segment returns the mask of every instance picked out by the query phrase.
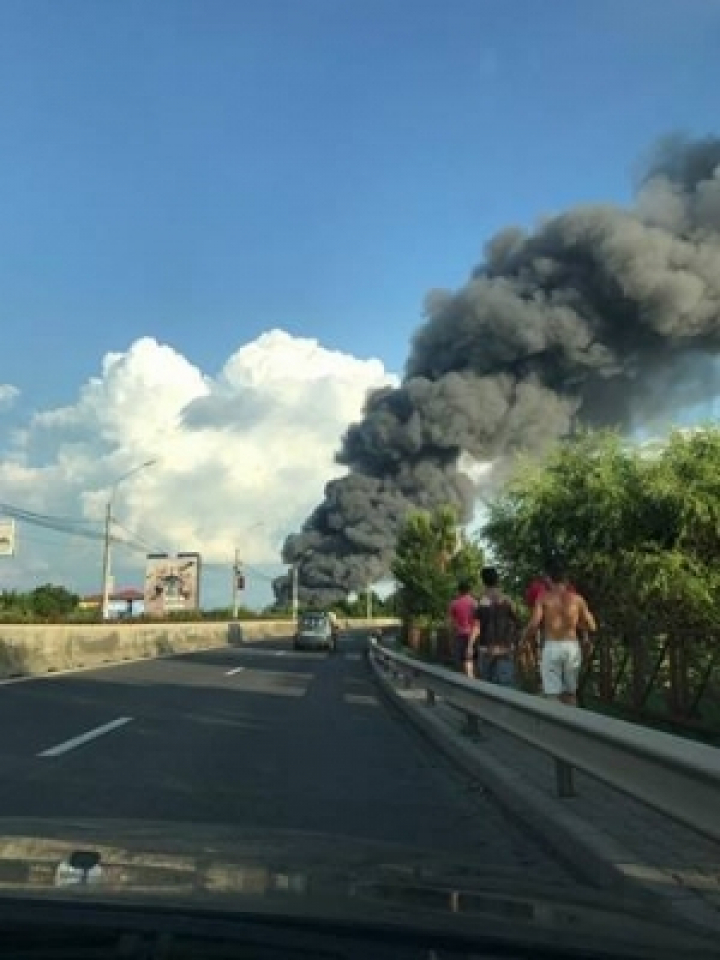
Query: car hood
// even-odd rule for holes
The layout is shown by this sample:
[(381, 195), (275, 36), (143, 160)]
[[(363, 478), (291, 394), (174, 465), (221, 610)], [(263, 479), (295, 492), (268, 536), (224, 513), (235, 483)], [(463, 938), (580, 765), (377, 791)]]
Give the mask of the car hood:
[[(175, 823), (134, 823), (88, 820), (40, 821), (22, 820), (0, 821), (0, 897), (143, 904), (160, 903), (241, 914), (389, 924), (436, 931), (491, 934), (494, 938), (532, 943), (545, 942), (579, 948), (601, 945), (611, 952), (631, 948), (633, 955), (661, 957), (682, 951), (684, 958), (710, 956), (716, 941), (705, 931), (685, 926), (652, 900), (635, 900), (576, 887), (532, 886), (522, 875), (400, 846), (296, 831), (269, 831)], [(100, 857), (97, 866), (83, 869), (73, 866), (80, 851)]]

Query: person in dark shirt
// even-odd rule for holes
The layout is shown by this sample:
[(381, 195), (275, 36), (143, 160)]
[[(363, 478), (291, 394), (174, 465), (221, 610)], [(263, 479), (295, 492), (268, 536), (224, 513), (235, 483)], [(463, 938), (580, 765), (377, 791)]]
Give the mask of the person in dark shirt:
[(519, 636), (520, 620), (510, 599), (500, 590), (498, 571), (492, 567), (485, 567), (482, 572), (482, 580), (484, 588), (476, 609), (477, 635), (475, 644), (477, 652), (478, 664), (477, 674), (480, 679), (506, 686), (513, 686), (515, 681), (515, 657)]

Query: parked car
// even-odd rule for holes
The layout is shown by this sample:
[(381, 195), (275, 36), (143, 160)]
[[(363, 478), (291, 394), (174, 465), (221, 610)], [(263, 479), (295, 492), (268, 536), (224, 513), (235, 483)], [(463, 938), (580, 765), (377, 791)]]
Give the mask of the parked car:
[(308, 612), (299, 617), (297, 629), (294, 637), (293, 646), (295, 650), (306, 649), (323, 649), (333, 653), (336, 649), (337, 643), (336, 633), (333, 629), (329, 614), (325, 612)]

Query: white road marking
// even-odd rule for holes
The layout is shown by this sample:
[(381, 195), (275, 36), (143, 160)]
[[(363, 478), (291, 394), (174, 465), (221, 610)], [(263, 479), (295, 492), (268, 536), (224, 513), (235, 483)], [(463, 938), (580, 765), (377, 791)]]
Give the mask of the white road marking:
[(283, 650), (279, 650), (275, 652), (276, 657), (277, 656), (285, 656), (287, 651)]
[(347, 653), (344, 655), (346, 660), (353, 661), (357, 661), (361, 660), (361, 654), (357, 653)]
[(241, 666), (240, 666), (226, 672), (226, 676), (231, 676), (245, 670), (245, 667)]
[(348, 704), (363, 705), (371, 705), (376, 706), (378, 705), (378, 701), (376, 697), (370, 694), (366, 694), (344, 693), (344, 699)]
[(38, 754), (38, 757), (55, 757), (68, 752), (90, 741), (124, 725), (132, 721), (133, 717), (122, 717), (73, 738), (53, 747), (47, 749)]

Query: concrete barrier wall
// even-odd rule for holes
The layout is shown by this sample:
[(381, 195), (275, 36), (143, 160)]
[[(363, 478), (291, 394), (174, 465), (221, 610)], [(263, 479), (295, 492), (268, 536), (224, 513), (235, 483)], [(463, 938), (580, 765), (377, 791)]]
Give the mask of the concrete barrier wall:
[[(228, 624), (228, 643), (235, 644), (244, 642), (268, 639), (274, 639), (291, 636), (294, 628), (292, 621), (241, 621)], [(392, 618), (380, 618), (371, 620), (355, 618), (346, 620), (340, 619), (341, 629), (360, 630), (375, 627), (385, 628), (399, 626), (400, 621)]]
[[(48, 625), (8, 624), (0, 625), (0, 678), (43, 674), (83, 667), (100, 666), (104, 664), (214, 648), (259, 640), (289, 637), (294, 628), (290, 621), (243, 621), (238, 623), (216, 622), (195, 623), (89, 624)], [(369, 621), (353, 620), (346, 623), (348, 629), (362, 629), (368, 626)], [(397, 621), (378, 620), (371, 623), (378, 626), (391, 626)]]
[(341, 624), (347, 623), (348, 629), (366, 629), (370, 627), (381, 628), (399, 628), (401, 621), (396, 618), (379, 618), (369, 619), (355, 618), (344, 621), (341, 620)]

